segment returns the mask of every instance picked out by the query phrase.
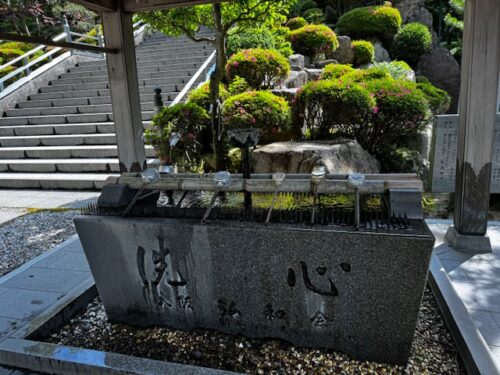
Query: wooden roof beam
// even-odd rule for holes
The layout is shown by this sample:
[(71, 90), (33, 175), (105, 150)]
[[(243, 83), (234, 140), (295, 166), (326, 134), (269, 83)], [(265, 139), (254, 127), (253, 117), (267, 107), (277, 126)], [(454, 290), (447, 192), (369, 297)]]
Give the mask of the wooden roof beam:
[(97, 13), (106, 12), (110, 12), (116, 10), (117, 10), (118, 6), (117, 5), (117, 1), (113, 0), (70, 0), (71, 2), (76, 3), (85, 7), (88, 9)]

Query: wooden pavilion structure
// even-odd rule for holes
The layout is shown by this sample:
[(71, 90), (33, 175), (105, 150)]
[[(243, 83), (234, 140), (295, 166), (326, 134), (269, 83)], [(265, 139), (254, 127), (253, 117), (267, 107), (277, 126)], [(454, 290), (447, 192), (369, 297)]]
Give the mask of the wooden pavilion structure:
[[(460, 123), (457, 165), (456, 194), (454, 225), (447, 234), (447, 238), (453, 245), (470, 248), (474, 250), (487, 251), (491, 246), (486, 235), (492, 166), (493, 144), (495, 137), (495, 122), (500, 66), (500, 0), (468, 0), (466, 4), (462, 67), (461, 90), (459, 109)], [(107, 63), (121, 172), (140, 172), (146, 167), (146, 157), (143, 136), (137, 70), (132, 22), (132, 13), (221, 2), (225, 0), (70, 0), (101, 14), (106, 47), (101, 50), (107, 53)]]

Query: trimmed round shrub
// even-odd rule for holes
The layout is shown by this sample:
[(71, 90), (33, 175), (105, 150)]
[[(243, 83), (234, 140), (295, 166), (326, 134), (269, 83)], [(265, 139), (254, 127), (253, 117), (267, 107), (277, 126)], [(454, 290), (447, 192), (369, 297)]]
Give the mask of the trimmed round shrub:
[(352, 42), (352, 47), (354, 51), (354, 65), (358, 66), (361, 65), (369, 64), (373, 62), (375, 57), (375, 49), (372, 43), (368, 41), (361, 40), (357, 40)]
[(320, 53), (327, 53), (335, 51), (339, 45), (336, 35), (327, 25), (307, 25), (299, 29), (295, 30), (290, 33), (290, 42), (291, 40), (293, 50), (297, 53), (305, 55), (313, 58)]
[(418, 89), (422, 91), (427, 99), (429, 103), (430, 108), (433, 114), (437, 115), (445, 113), (449, 110), (451, 103), (451, 98), (449, 94), (444, 90), (438, 88), (429, 83), (422, 82), (417, 84)]
[(247, 29), (235, 28), (228, 37), (227, 42), (227, 55), (230, 56), (242, 50), (255, 48), (270, 49), (275, 49), (277, 50), (286, 57), (290, 56), (293, 52), (291, 44), (288, 40), (288, 36), (289, 30), (284, 27), (272, 28), (274, 29), (264, 28), (259, 28)]
[(159, 157), (166, 163), (172, 163), (178, 166), (185, 171), (193, 171), (198, 169), (202, 161), (202, 146), (200, 134), (210, 123), (210, 117), (205, 109), (193, 103), (188, 102), (164, 108), (161, 112), (153, 117), (153, 127), (146, 130), (145, 135), (146, 142), (154, 147)]
[(267, 91), (250, 91), (231, 97), (224, 102), (222, 113), (224, 124), (227, 130), (228, 129), (257, 128), (261, 130), (261, 137), (264, 139), (288, 128), (290, 124), (291, 115), (289, 105), (286, 100)]
[(235, 95), (240, 94), (247, 91), (252, 91), (251, 88), (248, 83), (244, 78), (237, 76), (236, 76), (230, 84), (228, 88), (230, 95)]
[(395, 36), (391, 49), (391, 55), (396, 59), (405, 61), (412, 66), (416, 66), (421, 56), (430, 50), (432, 46), (432, 36), (427, 26), (419, 23), (409, 23), (402, 28)]
[(354, 39), (364, 39), (377, 38), (387, 45), (391, 42), (401, 26), (402, 22), (401, 16), (398, 10), (389, 5), (373, 6), (356, 8), (346, 13), (339, 18), (337, 25), (337, 32), (342, 35), (347, 35)]
[(392, 78), (388, 71), (382, 68), (374, 67), (366, 69), (356, 69), (346, 74), (341, 79), (346, 82), (357, 83), (366, 83), (370, 81), (384, 79), (390, 80)]
[(0, 49), (13, 49), (20, 50), (24, 52), (27, 52), (35, 47), (35, 45), (27, 43), (19, 42), (7, 42), (0, 45)]
[(339, 80), (321, 80), (308, 83), (298, 92), (294, 110), (294, 127), (301, 128), (305, 124), (310, 134), (312, 139), (327, 139), (340, 136), (356, 137), (357, 129), (367, 123), (375, 106), (375, 101), (372, 95), (365, 89), (359, 85), (355, 84), (342, 82)]
[(369, 81), (363, 84), (373, 96), (376, 101), (376, 106), (372, 114), (371, 125), (368, 133), (363, 138), (362, 143), (363, 147), (376, 156), (383, 155), (385, 149), (395, 146), (406, 146), (408, 141), (414, 138), (429, 116), (429, 104), (425, 96), (415, 83), (407, 81), (397, 80), (391, 78)]
[(320, 79), (324, 80), (325, 79), (336, 79), (340, 78), (349, 73), (354, 71), (355, 70), (351, 65), (341, 64), (330, 64), (326, 66), (325, 66), (324, 70), (320, 78)]
[(375, 68), (383, 69), (395, 79), (400, 79), (407, 80), (410, 74), (413, 70), (408, 64), (403, 61), (394, 61), (390, 62), (377, 62), (372, 65)]
[[(11, 48), (1, 48), (0, 46), (0, 58), (2, 58), (5, 63), (6, 63), (26, 53), (23, 50)], [(20, 65), (21, 63), (21, 62), (17, 64), (15, 65)]]
[[(199, 87), (191, 91), (188, 95), (188, 103), (193, 103), (209, 111), (210, 105), (210, 84), (211, 83), (207, 82)], [(219, 88), (220, 92), (220, 97), (221, 101), (226, 100), (230, 95), (223, 85), (221, 84)]]
[(285, 25), (287, 27), (291, 30), (293, 31), (294, 30), (299, 29), (307, 25), (308, 23), (306, 19), (302, 17), (295, 17), (288, 20)]
[(290, 64), (288, 59), (283, 56), (278, 52), (274, 50), (254, 49), (248, 49), (240, 52), (232, 56), (229, 60), (226, 66), (227, 79), (232, 80), (237, 76), (245, 79), (249, 86), (255, 89), (269, 89), (273, 88), (284, 80), (290, 72)]

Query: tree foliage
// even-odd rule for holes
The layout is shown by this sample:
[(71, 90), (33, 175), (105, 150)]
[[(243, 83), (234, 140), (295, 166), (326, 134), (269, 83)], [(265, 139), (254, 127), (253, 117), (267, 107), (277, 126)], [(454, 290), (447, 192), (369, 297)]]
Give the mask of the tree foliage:
[[(94, 13), (89, 11), (84, 7), (61, 0), (0, 0), (0, 32), (13, 32), (24, 35), (49, 37), (61, 31), (60, 26), (63, 22), (63, 17), (66, 16), (73, 30), (80, 32), (86, 32), (94, 26), (93, 21), (96, 16)], [(54, 29), (59, 26), (59, 30)]]

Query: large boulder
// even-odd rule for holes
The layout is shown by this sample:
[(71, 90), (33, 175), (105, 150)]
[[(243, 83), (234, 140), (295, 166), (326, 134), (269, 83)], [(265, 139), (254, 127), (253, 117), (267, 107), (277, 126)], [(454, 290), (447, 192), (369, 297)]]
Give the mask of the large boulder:
[(280, 88), (278, 89), (274, 89), (273, 88), (272, 93), (278, 96), (285, 98), (288, 102), (292, 102), (293, 100), (296, 96), (299, 89), (300, 88)]
[(305, 67), (305, 57), (302, 55), (298, 54), (294, 54), (289, 57), (290, 66), (292, 71), (302, 71)]
[(425, 8), (425, 0), (400, 0), (395, 3), (395, 7), (399, 9), (404, 24), (414, 22), (418, 22), (428, 26), (431, 31), (433, 27), (433, 17), (431, 13)]
[(328, 141), (292, 142), (283, 142), (273, 143), (259, 148), (253, 151), (253, 165), (255, 173), (273, 173), (277, 172), (294, 173), (310, 173), (315, 165), (324, 165), (327, 169), (328, 173), (333, 173), (346, 174), (355, 172), (366, 173), (378, 173), (380, 169), (380, 165), (376, 159), (362, 148), (356, 141), (347, 139), (340, 139)]
[(319, 80), (323, 72), (323, 69), (313, 69), (315, 68), (307, 69), (306, 67), (305, 72), (307, 73), (309, 80), (310, 81), (314, 81)]
[(286, 80), (285, 79), (284, 86), (287, 88), (299, 88), (303, 86), (308, 82), (309, 78), (308, 73), (305, 71), (295, 71), (291, 70), (290, 74)]
[(374, 61), (377, 62), (387, 62), (391, 61), (390, 55), (388, 51), (383, 47), (381, 42), (379, 41), (378, 41), (373, 42), (373, 43), (375, 51)]
[(337, 60), (340, 64), (353, 64), (354, 60), (354, 51), (352, 47), (352, 43), (350, 37), (346, 36), (338, 36), (337, 38), (339, 43), (339, 47), (333, 52), (329, 53), (326, 57), (329, 59)]
[(436, 86), (448, 92), (452, 98), (452, 102), (449, 113), (457, 113), (459, 95), (460, 91), (460, 84), (461, 72), (459, 64), (447, 49), (443, 48), (436, 48), (421, 57), (417, 67), (416, 75), (422, 75), (426, 77)]

